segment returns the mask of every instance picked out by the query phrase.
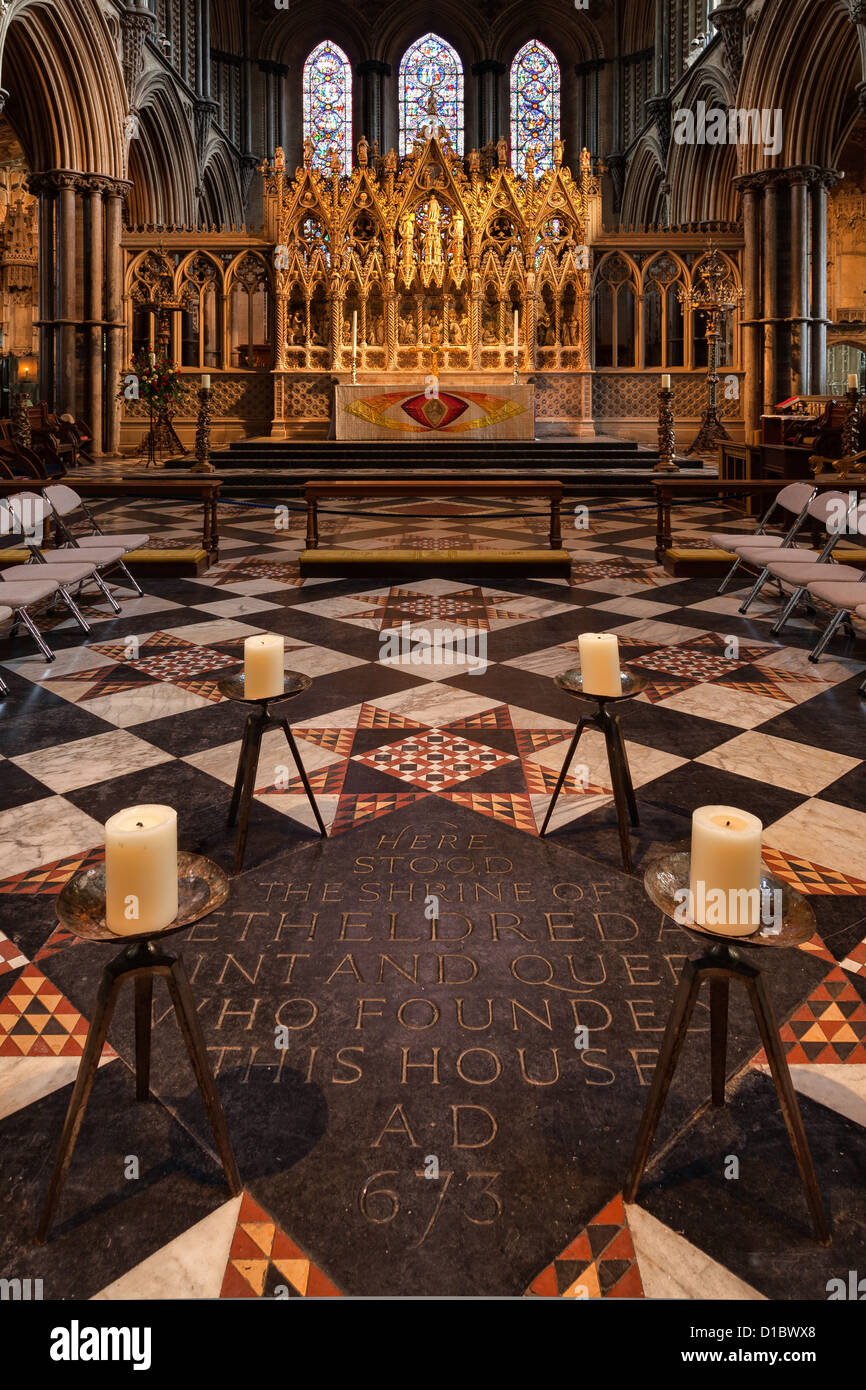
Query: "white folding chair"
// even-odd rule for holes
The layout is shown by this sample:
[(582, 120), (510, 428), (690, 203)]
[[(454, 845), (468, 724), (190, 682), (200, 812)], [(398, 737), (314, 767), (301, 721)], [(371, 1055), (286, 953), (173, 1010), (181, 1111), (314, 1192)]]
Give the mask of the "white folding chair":
[[(0, 622), (4, 622), (13, 616), (13, 610), (5, 605), (0, 604)], [(8, 687), (0, 675), (0, 697), (9, 694)]]
[[(80, 495), (66, 484), (55, 484), (42, 489), (42, 494), (49, 503), (58, 529), (67, 544), (86, 549), (103, 546), (120, 547), (124, 555), (148, 544), (150, 537), (149, 533), (105, 533), (100, 527)], [(116, 564), (131, 587), (140, 595), (143, 591), (121, 558)], [(72, 519), (79, 512), (90, 530), (82, 534), (74, 532)]]
[[(818, 490), (812, 485), (805, 483), (794, 483), (782, 488), (762, 517), (756, 530), (749, 533), (737, 533), (723, 532), (711, 533), (710, 539), (714, 545), (735, 553), (737, 557), (718, 590), (719, 595), (724, 592), (734, 574), (747, 557), (748, 549), (753, 546), (764, 547), (790, 547), (808, 514), (808, 505)], [(766, 529), (777, 507), (794, 516), (794, 520), (787, 531), (781, 534), (768, 533)], [(741, 554), (740, 547), (747, 547), (746, 555)]]
[(44, 551), (40, 547), (39, 541), (42, 537), (47, 519), (51, 516), (50, 504), (43, 498), (34, 493), (17, 493), (0, 504), (0, 509), (5, 508), (8, 519), (2, 530), (12, 534), (20, 534), (31, 555), (31, 562), (57, 572), (63, 587), (75, 583), (80, 584), (92, 580), (100, 590), (117, 616), (122, 611), (102, 577), (102, 571), (111, 569), (116, 565), (124, 553), (121, 547), (108, 545), (91, 548), (73, 546)]
[[(809, 566), (826, 563), (842, 534), (841, 530), (827, 531), (827, 541), (820, 551), (793, 546), (784, 548), (788, 553), (783, 557), (778, 548), (751, 547), (743, 556), (746, 564), (751, 568), (759, 571), (753, 587), (738, 610), (743, 615), (760, 593), (768, 579), (779, 577), (773, 575), (770, 567), (784, 562)], [(849, 497), (837, 491), (826, 491), (813, 498), (806, 507), (809, 518), (820, 523), (826, 528), (830, 517), (838, 514), (841, 509), (847, 515), (852, 504)]]
[[(56, 577), (41, 573), (30, 578), (0, 579), (0, 602), (12, 612), (12, 635), (14, 636), (20, 622), (27, 629), (47, 662), (54, 662), (55, 655), (45, 641), (29, 611), (30, 607), (56, 595), (65, 603), (76, 622), (86, 633), (90, 630), (70, 595)], [(30, 566), (19, 566), (19, 570), (30, 569)]]
[(811, 662), (818, 662), (841, 623), (848, 620), (850, 626), (849, 614), (856, 611), (862, 600), (866, 599), (866, 572), (861, 572), (858, 579), (842, 581), (827, 576), (809, 582), (808, 589), (811, 596), (837, 610), (836, 611), (809, 656)]

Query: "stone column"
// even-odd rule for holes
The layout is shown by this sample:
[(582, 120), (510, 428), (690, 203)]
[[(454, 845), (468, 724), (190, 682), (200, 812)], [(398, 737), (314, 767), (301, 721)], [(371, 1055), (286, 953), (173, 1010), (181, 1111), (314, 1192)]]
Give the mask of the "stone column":
[(53, 176), (58, 189), (56, 262), (57, 268), (57, 317), (59, 325), (59, 346), (57, 406), (59, 410), (77, 414), (76, 385), (77, 381), (76, 358), (77, 260), (76, 250), (77, 232), (77, 193), (79, 178), (76, 174), (60, 171)]
[(811, 315), (811, 393), (820, 395), (826, 392), (827, 372), (826, 368), (827, 346), (827, 191), (839, 176), (832, 171), (819, 169), (811, 190), (811, 284), (812, 294)]
[(762, 191), (760, 185), (747, 181), (742, 186), (744, 242), (743, 284), (745, 294), (743, 314), (744, 421), (748, 439), (748, 432), (759, 428), (762, 400), (762, 352), (760, 239)]
[(43, 174), (31, 174), (27, 180), (29, 191), (38, 198), (38, 296), (39, 354), (38, 396), (53, 406), (55, 399), (55, 350), (54, 337), (55, 297), (54, 262), (55, 206), (56, 191), (49, 177)]
[(791, 394), (806, 395), (810, 393), (811, 374), (809, 304), (809, 199), (808, 188), (810, 171), (803, 168), (792, 170), (790, 176), (791, 336), (792, 357), (791, 364)]
[(122, 226), (122, 205), (131, 185), (123, 181), (106, 179), (103, 184), (105, 199), (105, 292), (106, 372), (107, 388), (105, 406), (106, 427), (105, 432), (105, 447), (108, 454), (116, 454), (119, 449), (120, 411), (115, 395), (123, 365), (124, 329), (123, 302), (123, 265), (121, 244)]
[[(103, 453), (103, 373), (104, 367), (103, 344), (103, 300), (104, 254), (103, 224), (104, 212), (101, 180), (89, 180), (85, 196), (87, 257), (86, 262), (86, 294), (85, 313), (87, 369), (87, 385), (84, 415), (93, 433), (92, 453), (97, 456)], [(112, 382), (108, 381), (108, 395), (112, 395)]]
[(763, 215), (763, 278), (764, 356), (763, 380), (764, 392), (764, 413), (771, 413), (779, 397), (777, 391), (778, 331), (778, 245), (777, 228), (778, 206), (778, 185), (773, 181), (767, 181), (764, 190)]
[(358, 65), (357, 74), (362, 80), (362, 134), (366, 135), (369, 141), (377, 143), (380, 151), (384, 152), (385, 134), (383, 116), (384, 109), (383, 90), (383, 79), (391, 74), (390, 64), (374, 59), (369, 59)]
[(500, 137), (503, 128), (500, 118), (500, 84), (499, 79), (507, 72), (506, 65), (493, 59), (487, 58), (473, 64), (471, 71), (477, 82), (478, 99), (477, 106), (477, 142), (479, 147), (496, 142)]

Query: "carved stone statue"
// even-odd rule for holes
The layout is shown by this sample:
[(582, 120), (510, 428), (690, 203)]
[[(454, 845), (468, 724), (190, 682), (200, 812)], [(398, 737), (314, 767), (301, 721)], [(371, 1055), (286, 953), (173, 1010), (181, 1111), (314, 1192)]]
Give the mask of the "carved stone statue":
[(423, 257), (425, 264), (440, 265), (442, 260), (442, 250), (440, 232), (441, 209), (437, 198), (434, 193), (430, 198), (427, 211), (427, 222), (424, 239)]
[(358, 163), (360, 167), (364, 167), (368, 166), (369, 146), (366, 136), (362, 136), (357, 147)]
[(508, 157), (508, 145), (504, 136), (501, 136), (496, 143), (496, 149), (498, 164), (501, 169), (507, 167)]
[(452, 257), (455, 262), (462, 262), (464, 249), (464, 216), (457, 208), (453, 215), (451, 227), (451, 249)]
[[(311, 167), (314, 154), (314, 143), (308, 136), (303, 142), (303, 161), (305, 169)], [(282, 154), (282, 150), (278, 150), (277, 155)]]

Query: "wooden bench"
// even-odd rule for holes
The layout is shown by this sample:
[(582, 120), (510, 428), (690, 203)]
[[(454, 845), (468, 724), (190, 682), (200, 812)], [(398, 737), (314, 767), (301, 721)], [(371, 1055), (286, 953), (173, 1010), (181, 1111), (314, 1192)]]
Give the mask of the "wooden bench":
[(337, 498), (394, 497), (443, 497), (466, 496), (479, 497), (504, 496), (511, 502), (537, 497), (548, 498), (550, 505), (549, 545), (552, 550), (561, 550), (561, 508), (563, 489), (562, 481), (525, 482), (507, 478), (496, 479), (484, 478), (437, 477), (407, 480), (342, 478), (306, 483), (304, 491), (307, 510), (307, 549), (314, 550), (318, 545), (318, 502)]

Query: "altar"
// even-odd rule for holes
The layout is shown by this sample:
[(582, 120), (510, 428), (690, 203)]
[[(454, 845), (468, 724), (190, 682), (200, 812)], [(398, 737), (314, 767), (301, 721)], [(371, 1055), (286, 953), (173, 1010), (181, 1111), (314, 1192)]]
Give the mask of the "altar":
[(535, 432), (533, 386), (480, 373), (461, 375), (458, 383), (428, 376), (424, 385), (384, 374), (363, 384), (339, 383), (335, 385), (331, 435), (338, 440), (364, 441), (381, 439), (451, 443), (496, 440), (533, 440)]

